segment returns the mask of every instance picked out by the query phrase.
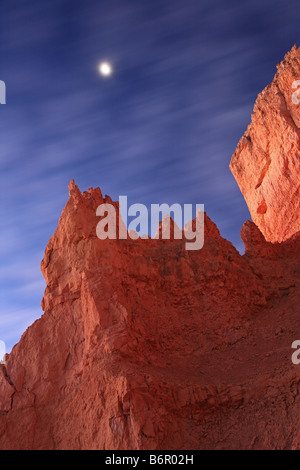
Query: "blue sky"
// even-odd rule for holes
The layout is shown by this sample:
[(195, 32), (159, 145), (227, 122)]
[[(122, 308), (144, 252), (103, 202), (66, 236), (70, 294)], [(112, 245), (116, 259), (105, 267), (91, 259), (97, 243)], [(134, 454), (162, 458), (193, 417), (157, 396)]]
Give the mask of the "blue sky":
[[(40, 270), (40, 264), (46, 244), (55, 229), (61, 212), (68, 198), (67, 185), (73, 177), (81, 190), (98, 186), (114, 199), (127, 194), (129, 203), (203, 203), (208, 214), (218, 226), (223, 236), (228, 239), (241, 251), (240, 229), (244, 221), (250, 217), (246, 205), (228, 166), (238, 141), (248, 125), (256, 96), (273, 79), (277, 64), (296, 42), (299, 46), (300, 20), (299, 2), (287, 0), (222, 0), (172, 1), (78, 0), (11, 0), (0, 4), (0, 79), (5, 81), (7, 88), (7, 104), (0, 107), (0, 180), (1, 210), (0, 278), (1, 286), (0, 339), (5, 341), (9, 350), (26, 328), (42, 313), (40, 305), (45, 285)], [(103, 60), (109, 60), (114, 68), (113, 77), (105, 80), (98, 75), (97, 66)]]

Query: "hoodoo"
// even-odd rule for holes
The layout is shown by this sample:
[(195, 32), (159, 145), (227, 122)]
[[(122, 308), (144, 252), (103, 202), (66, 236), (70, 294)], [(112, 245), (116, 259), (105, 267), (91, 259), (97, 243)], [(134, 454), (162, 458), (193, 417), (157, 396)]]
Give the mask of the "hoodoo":
[[(300, 338), (300, 313), (299, 138), (300, 108), (291, 101), (293, 81), (300, 77), (300, 50), (294, 47), (279, 66), (273, 82), (258, 97), (250, 125), (232, 158), (231, 167), (252, 214), (253, 222), (247, 221), (241, 229), (246, 251), (242, 257), (230, 242), (222, 238), (216, 225), (204, 214), (204, 247), (200, 250), (185, 250), (185, 240), (99, 239), (96, 234), (98, 205), (113, 202), (97, 188), (81, 193), (75, 183), (71, 182), (69, 199), (62, 213), (56, 230), (46, 248), (41, 268), (47, 284), (42, 302), (44, 315), (28, 328), (0, 368), (0, 449), (300, 449), (300, 365), (293, 365), (291, 344)], [(118, 214), (118, 203), (113, 203)]]

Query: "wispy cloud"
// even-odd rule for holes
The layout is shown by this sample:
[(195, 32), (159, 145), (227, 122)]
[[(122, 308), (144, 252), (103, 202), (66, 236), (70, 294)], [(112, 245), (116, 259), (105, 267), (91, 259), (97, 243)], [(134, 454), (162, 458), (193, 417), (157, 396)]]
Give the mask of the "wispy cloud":
[[(204, 203), (209, 216), (218, 224), (222, 234), (242, 250), (239, 233), (242, 224), (249, 216), (246, 205), (228, 168), (230, 158), (249, 121), (256, 94), (274, 77), (275, 66), (291, 46), (299, 40), (298, 2), (278, 0), (239, 2), (232, 0), (178, 1), (125, 2), (120, 0), (82, 2), (74, 0), (70, 11), (67, 1), (11, 0), (0, 4), (1, 29), (0, 34), (0, 78), (7, 84), (7, 105), (0, 108), (0, 190), (1, 198), (0, 269), (1, 295), (0, 338), (5, 336), (10, 344), (19, 339), (20, 332), (41, 313), (39, 304), (43, 293), (43, 282), (39, 268), (44, 249), (55, 228), (62, 209), (67, 199), (67, 185), (73, 177), (83, 190), (96, 185), (116, 199), (121, 194), (129, 195), (129, 203), (138, 202), (149, 204), (155, 202)], [(97, 63), (105, 58), (112, 61), (115, 73), (110, 80), (102, 81), (97, 73)]]

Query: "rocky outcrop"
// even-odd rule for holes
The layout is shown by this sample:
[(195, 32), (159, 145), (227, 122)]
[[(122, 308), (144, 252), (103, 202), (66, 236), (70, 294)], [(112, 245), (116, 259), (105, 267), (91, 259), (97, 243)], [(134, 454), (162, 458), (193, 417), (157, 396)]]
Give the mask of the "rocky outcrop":
[(252, 121), (239, 143), (231, 161), (230, 167), (246, 200), (253, 220), (260, 229), (268, 242), (281, 242), (288, 239), (294, 234), (300, 230), (300, 185), (299, 181), (300, 167), (300, 98), (300, 50), (295, 45), (278, 66), (278, 70), (271, 85), (267, 86), (257, 99), (252, 116)]
[[(72, 182), (70, 186), (70, 198), (61, 216), (58, 227), (46, 248), (42, 269), (47, 285), (42, 303), (45, 313), (24, 334), (9, 356), (0, 379), (1, 406), (0, 419), (0, 448), (45, 449), (159, 449), (288, 447), (290, 443), (286, 435), (292, 425), (298, 428), (292, 409), (298, 409), (298, 369), (290, 361), (290, 346), (296, 335), (297, 316), (299, 312), (299, 271), (295, 256), (299, 251), (299, 240), (275, 246), (266, 242), (256, 226), (248, 221), (242, 230), (247, 254), (242, 257), (232, 245), (221, 237), (215, 224), (205, 215), (205, 243), (202, 250), (189, 252), (184, 247), (184, 240), (99, 240), (95, 234), (97, 206), (111, 199), (103, 198), (99, 189), (82, 193)], [(268, 433), (263, 433), (256, 427), (262, 421)], [(286, 419), (288, 401), (290, 416)], [(284, 430), (284, 437), (275, 442)]]
[[(290, 238), (279, 243), (275, 239), (288, 237), (282, 214), (272, 226), (271, 219), (260, 219), (260, 227), (247, 220), (241, 231), (246, 250), (242, 257), (230, 242), (222, 238), (216, 225), (204, 213), (204, 245), (201, 250), (191, 251), (185, 249), (185, 240), (175, 236), (168, 240), (161, 239), (171, 226), (179, 235), (179, 229), (168, 217), (161, 223), (155, 239), (99, 239), (96, 234), (98, 205), (113, 202), (97, 188), (82, 193), (72, 180), (69, 189), (69, 199), (61, 215), (57, 229), (48, 244), (41, 266), (47, 285), (42, 302), (44, 315), (28, 328), (0, 368), (0, 449), (298, 449), (300, 440), (300, 367), (291, 363), (291, 344), (300, 337), (299, 313), (300, 273), (299, 263), (300, 241), (295, 214), (297, 203), (286, 195), (282, 209), (285, 214), (290, 214)], [(258, 154), (240, 143), (231, 165), (246, 198), (252, 202), (251, 185), (243, 174), (249, 171), (246, 156), (257, 159), (250, 164), (253, 174), (260, 162)], [(260, 187), (270, 214), (271, 185), (266, 185), (272, 175), (279, 178), (272, 152), (272, 161)], [(289, 152), (286, 156), (291, 174), (295, 168), (294, 154)], [(290, 133), (279, 136), (280, 127), (275, 138), (289, 141)], [(117, 217), (123, 235), (126, 226)], [(251, 130), (257, 149), (258, 141), (255, 132)], [(298, 56), (294, 49), (288, 57)], [(270, 235), (267, 242), (264, 235), (267, 231)], [(118, 203), (113, 203), (118, 215)]]

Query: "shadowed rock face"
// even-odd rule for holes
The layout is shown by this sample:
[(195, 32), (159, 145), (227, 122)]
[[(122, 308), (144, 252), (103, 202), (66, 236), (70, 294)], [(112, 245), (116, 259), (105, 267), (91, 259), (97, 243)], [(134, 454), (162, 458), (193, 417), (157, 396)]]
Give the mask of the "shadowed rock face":
[[(267, 240), (273, 242), (281, 242), (288, 239), (295, 233), (300, 231), (300, 184), (299, 180), (300, 168), (300, 94), (296, 91), (300, 89), (300, 50), (294, 46), (281, 63), (277, 66), (278, 70), (271, 85), (267, 86), (257, 98), (252, 116), (252, 121), (239, 143), (231, 161), (230, 167), (236, 179), (248, 205), (252, 218)], [(299, 79), (299, 84), (295, 83)]]
[[(254, 222), (247, 221), (242, 228), (242, 237), (247, 251), (242, 257), (229, 242), (222, 238), (215, 224), (204, 214), (205, 239), (203, 250), (185, 251), (185, 240), (99, 240), (96, 235), (96, 209), (100, 204), (113, 201), (98, 188), (82, 193), (72, 181), (69, 187), (70, 198), (60, 217), (58, 226), (47, 246), (41, 268), (47, 284), (42, 303), (45, 314), (28, 328), (9, 356), (5, 365), (0, 365), (0, 449), (280, 449), (297, 448), (300, 444), (300, 398), (299, 391), (300, 367), (291, 363), (291, 343), (300, 338), (299, 269), (300, 238), (294, 225), (293, 237), (281, 243), (268, 242)], [(287, 206), (292, 202), (286, 197)]]

